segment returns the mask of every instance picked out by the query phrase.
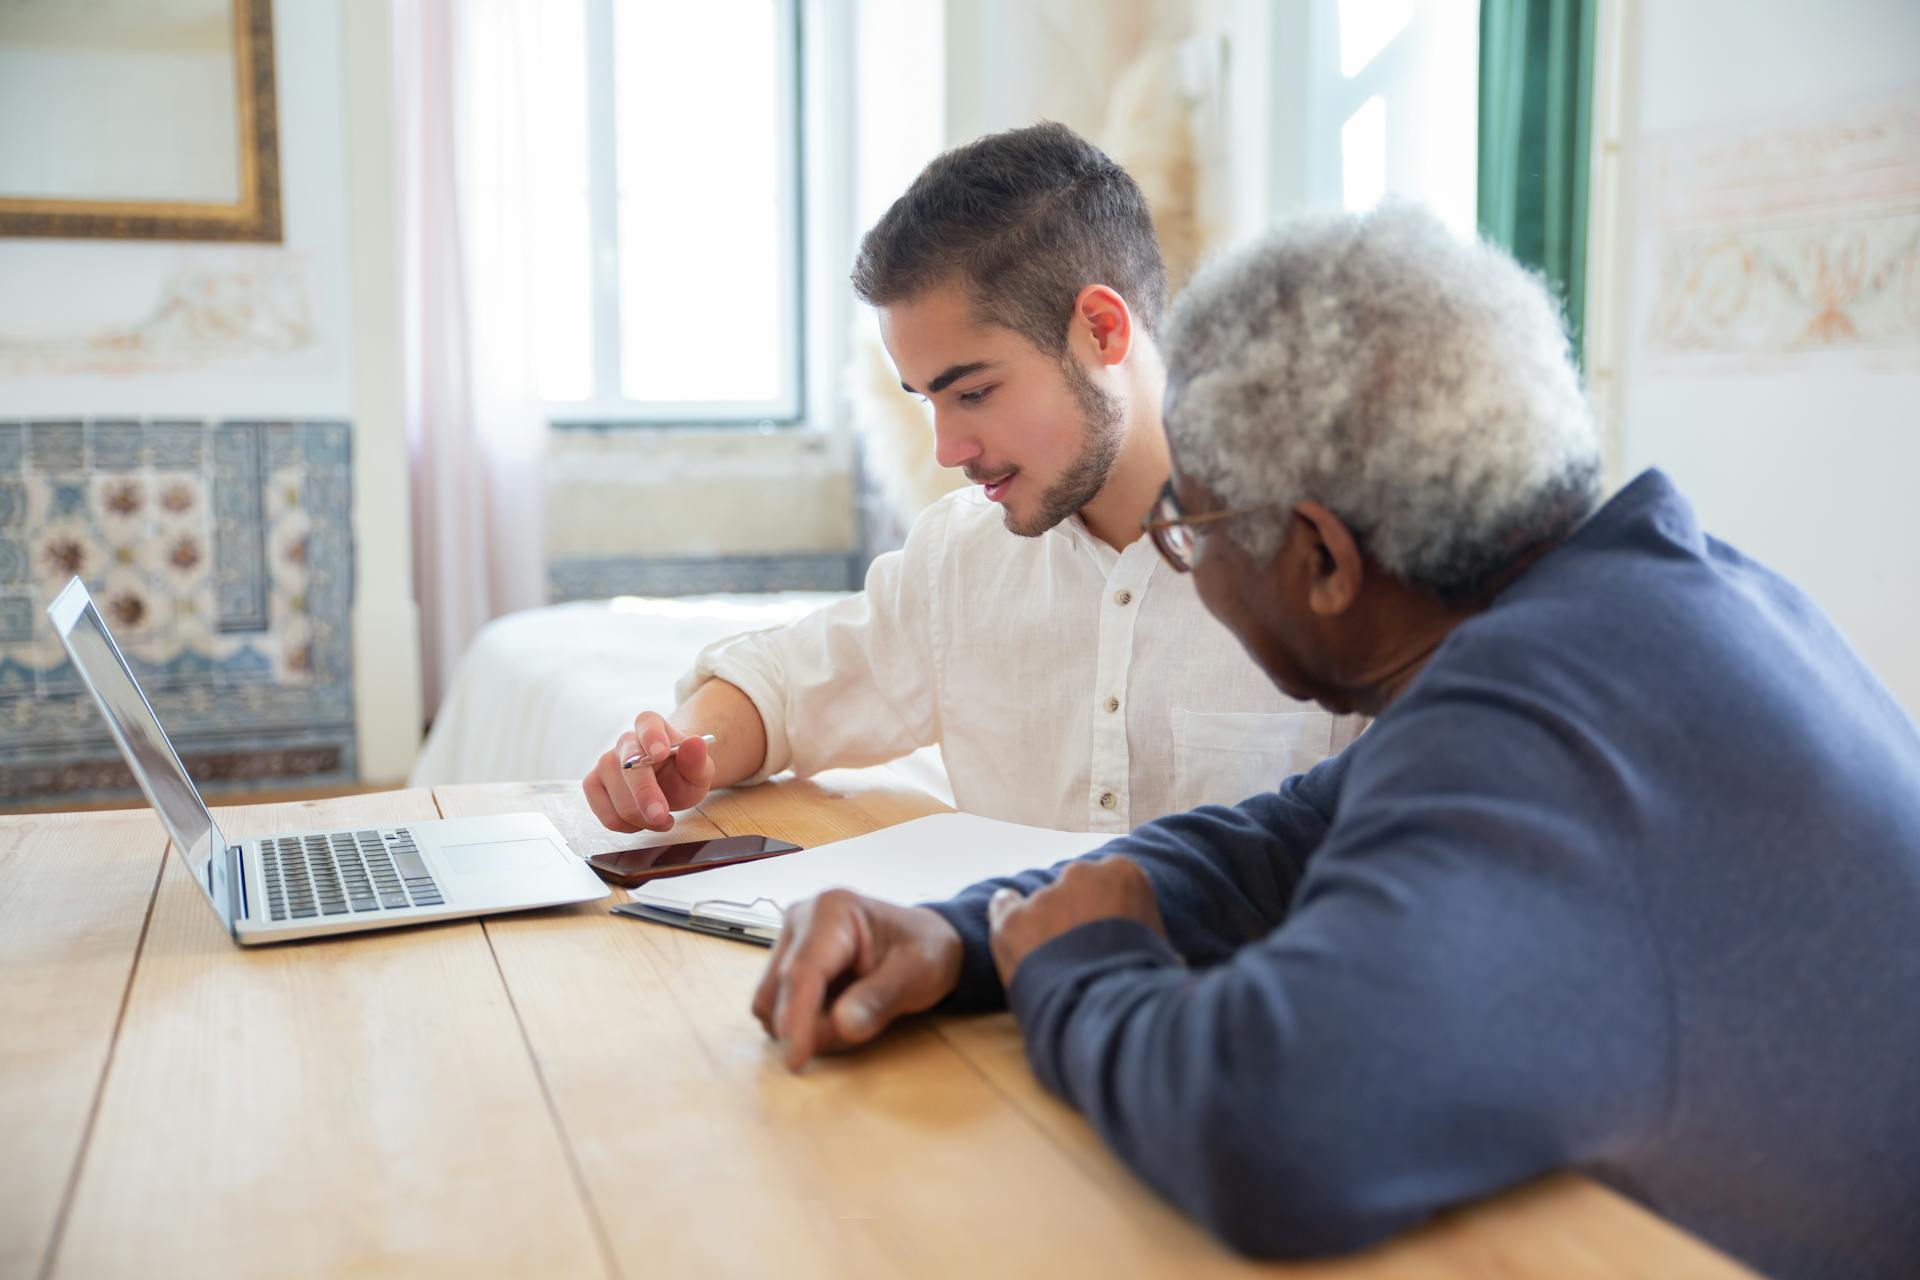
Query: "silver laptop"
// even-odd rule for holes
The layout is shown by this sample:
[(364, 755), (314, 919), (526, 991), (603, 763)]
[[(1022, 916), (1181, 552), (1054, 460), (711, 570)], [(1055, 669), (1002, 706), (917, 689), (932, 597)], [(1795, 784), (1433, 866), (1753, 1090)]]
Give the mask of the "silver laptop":
[(197, 883), (237, 943), (251, 945), (593, 900), (609, 892), (543, 815), (528, 813), (229, 840), (215, 823), (81, 581), (75, 577), (48, 609), (55, 627), (135, 777)]

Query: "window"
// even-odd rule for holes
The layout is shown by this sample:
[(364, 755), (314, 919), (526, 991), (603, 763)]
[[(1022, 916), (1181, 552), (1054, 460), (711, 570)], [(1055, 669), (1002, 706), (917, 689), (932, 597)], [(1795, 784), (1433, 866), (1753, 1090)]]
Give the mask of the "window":
[[(1276, 204), (1366, 210), (1390, 194), (1422, 201), (1458, 232), (1471, 235), (1476, 229), (1478, 6), (1475, 0), (1312, 0), (1282, 10), (1287, 19), (1279, 24), (1274, 83), (1299, 87), (1282, 101), (1284, 119), (1304, 140), (1298, 156), (1281, 140)], [(1305, 181), (1289, 179), (1297, 169)]]
[(539, 78), (540, 119), (531, 121), (542, 190), (534, 200), (541, 316), (536, 367), (540, 393), (554, 422), (655, 423), (796, 422), (804, 416), (801, 32), (800, 0), (557, 0), (541, 9), (539, 48), (526, 51), (529, 73)]

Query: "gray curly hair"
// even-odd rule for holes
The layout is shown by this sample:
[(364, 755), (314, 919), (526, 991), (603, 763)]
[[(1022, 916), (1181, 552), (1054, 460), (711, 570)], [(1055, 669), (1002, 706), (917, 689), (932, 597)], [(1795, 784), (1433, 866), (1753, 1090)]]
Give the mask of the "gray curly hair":
[(1258, 509), (1228, 523), (1228, 535), (1260, 563), (1276, 553), (1294, 505), (1315, 499), (1339, 516), (1381, 568), (1452, 602), (1470, 597), (1526, 549), (1569, 532), (1597, 503), (1601, 467), (1598, 431), (1581, 391), (1558, 308), (1541, 281), (1492, 244), (1459, 239), (1421, 206), (1393, 201), (1366, 215), (1313, 215), (1292, 221), (1201, 269), (1166, 322), (1167, 432), (1180, 469), (1231, 506)]

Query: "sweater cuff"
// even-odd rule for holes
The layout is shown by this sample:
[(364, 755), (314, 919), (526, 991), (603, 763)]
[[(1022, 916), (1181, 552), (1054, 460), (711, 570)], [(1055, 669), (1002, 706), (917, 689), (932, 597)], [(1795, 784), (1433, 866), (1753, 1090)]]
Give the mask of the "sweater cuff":
[(1057, 1060), (1067, 1021), (1086, 992), (1094, 983), (1118, 973), (1184, 967), (1184, 961), (1168, 940), (1146, 924), (1130, 918), (1119, 917), (1090, 921), (1050, 940), (1028, 954), (1017, 969), (1007, 998), (1025, 1041), (1029, 1063), (1042, 1085), (1072, 1103), (1065, 1085), (1063, 1063)]
[(995, 1011), (1006, 1008), (1006, 997), (991, 953), (986, 905), (987, 894), (966, 894), (951, 900), (920, 904), (942, 916), (959, 934), (963, 946), (961, 975), (956, 986), (932, 1011), (950, 1014)]

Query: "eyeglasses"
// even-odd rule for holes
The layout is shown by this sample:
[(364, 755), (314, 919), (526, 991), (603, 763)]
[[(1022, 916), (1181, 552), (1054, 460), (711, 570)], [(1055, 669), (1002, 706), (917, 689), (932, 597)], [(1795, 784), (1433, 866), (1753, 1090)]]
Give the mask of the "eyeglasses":
[(1142, 531), (1148, 535), (1163, 558), (1175, 572), (1184, 573), (1191, 571), (1195, 540), (1192, 527), (1247, 514), (1256, 509), (1252, 507), (1234, 508), (1192, 516), (1184, 514), (1170, 479), (1162, 488), (1152, 508), (1142, 523)]

